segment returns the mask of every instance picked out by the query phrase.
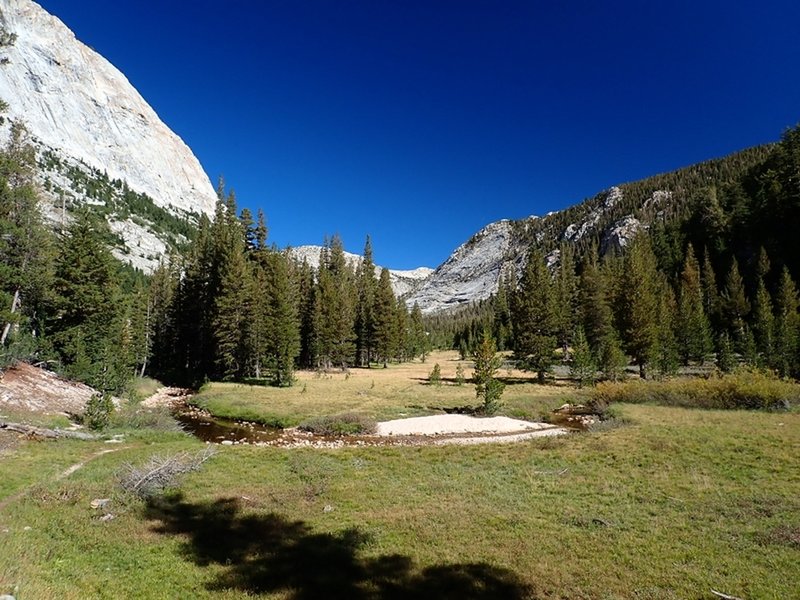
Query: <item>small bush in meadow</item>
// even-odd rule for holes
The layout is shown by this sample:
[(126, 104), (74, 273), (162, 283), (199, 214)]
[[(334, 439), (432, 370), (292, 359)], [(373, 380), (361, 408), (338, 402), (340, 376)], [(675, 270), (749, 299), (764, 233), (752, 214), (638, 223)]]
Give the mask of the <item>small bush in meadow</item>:
[(369, 434), (375, 432), (377, 425), (375, 421), (364, 416), (354, 413), (345, 413), (343, 414), (322, 416), (309, 419), (301, 423), (298, 427), (300, 430), (307, 431), (316, 435), (327, 435), (331, 436), (346, 435)]
[(113, 402), (109, 394), (95, 394), (87, 401), (82, 420), (84, 425), (92, 430), (101, 430), (107, 428), (110, 422), (110, 416), (114, 409)]
[(732, 373), (706, 378), (686, 378), (658, 381), (605, 382), (598, 384), (590, 396), (596, 405), (603, 406), (616, 402), (633, 403), (649, 403), (667, 406), (713, 409), (786, 410), (800, 402), (800, 384), (781, 379), (772, 374), (756, 370), (742, 369)]

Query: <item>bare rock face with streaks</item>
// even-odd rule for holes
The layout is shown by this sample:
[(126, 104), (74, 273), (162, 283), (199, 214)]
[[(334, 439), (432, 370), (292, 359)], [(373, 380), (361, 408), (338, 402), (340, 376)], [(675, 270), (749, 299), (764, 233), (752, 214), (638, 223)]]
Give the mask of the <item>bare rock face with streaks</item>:
[[(12, 45), (3, 48), (4, 63), (0, 68), (0, 97), (9, 105), (5, 117), (24, 124), (38, 152), (40, 165), (46, 162), (41, 181), (44, 196), (52, 202), (48, 216), (56, 220), (65, 195), (71, 203), (98, 202), (85, 188), (63, 173), (77, 169), (89, 177), (98, 174), (121, 187), (149, 196), (156, 205), (175, 215), (184, 217), (213, 212), (216, 195), (207, 175), (188, 146), (168, 128), (122, 73), (104, 58), (83, 43), (58, 19), (31, 0), (3, 0), (0, 4), (0, 27), (17, 37)], [(135, 252), (144, 239), (147, 256), (154, 256), (164, 251), (165, 243), (155, 243), (145, 235), (152, 228), (141, 218), (125, 227), (116, 226), (128, 252), (119, 249), (126, 259), (138, 266), (152, 266), (153, 259), (146, 260), (145, 252)], [(7, 121), (3, 133), (9, 132)]]

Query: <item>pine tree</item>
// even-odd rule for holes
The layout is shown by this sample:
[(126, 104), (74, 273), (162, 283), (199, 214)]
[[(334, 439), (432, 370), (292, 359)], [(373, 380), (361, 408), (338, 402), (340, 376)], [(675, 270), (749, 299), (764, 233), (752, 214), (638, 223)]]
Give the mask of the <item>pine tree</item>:
[(474, 355), (474, 373), (473, 378), (476, 388), (476, 397), (481, 404), (480, 411), (485, 414), (490, 415), (496, 413), (501, 405), (501, 398), (505, 385), (497, 379), (497, 372), (502, 363), (502, 357), (497, 354), (495, 344), (488, 330), (484, 330), (482, 339)]
[(510, 303), (510, 299), (513, 294), (515, 285), (513, 272), (506, 269), (500, 279), (497, 293), (494, 299), (493, 308), (493, 336), (497, 340), (498, 350), (505, 350), (511, 346), (513, 337), (512, 318)]
[(221, 279), (218, 293), (215, 298), (215, 308), (213, 326), (216, 349), (217, 374), (224, 379), (232, 379), (241, 378), (245, 373), (247, 362), (246, 326), (252, 290), (252, 271), (247, 262), (244, 253), (245, 249), (244, 240), (240, 239), (239, 243), (234, 243), (221, 264)]
[(269, 254), (268, 285), (270, 302), (269, 307), (269, 349), (270, 357), (269, 366), (273, 384), (279, 387), (287, 387), (293, 384), (294, 378), (293, 374), (295, 361), (300, 351), (300, 330), (297, 309), (297, 291), (291, 280), (288, 256), (273, 252)]
[(570, 370), (570, 377), (577, 382), (579, 387), (594, 384), (597, 369), (597, 365), (582, 327), (579, 326), (576, 330), (574, 337), (574, 348)]
[(579, 290), (580, 312), (582, 319), (582, 327), (585, 333), (589, 345), (599, 362), (602, 362), (600, 358), (601, 350), (609, 339), (615, 335), (612, 312), (610, 307), (605, 275), (600, 269), (597, 260), (596, 248), (592, 247), (581, 275)]
[(319, 355), (322, 367), (329, 368), (334, 364), (346, 369), (351, 362), (355, 352), (354, 312), (355, 308), (354, 297), (354, 275), (346, 264), (342, 243), (337, 235), (326, 246), (327, 251), (323, 253), (323, 260), (319, 270), (315, 310), (318, 318), (317, 332), (319, 341)]
[(646, 377), (646, 365), (653, 360), (658, 340), (658, 283), (655, 260), (647, 235), (638, 234), (634, 240), (624, 257), (624, 268), (620, 280), (620, 289), (626, 292), (620, 294), (620, 302), (623, 339), (628, 351), (638, 366), (642, 378)]
[(679, 358), (678, 346), (675, 335), (675, 324), (677, 308), (677, 304), (673, 290), (665, 278), (661, 276), (658, 287), (658, 305), (656, 318), (657, 335), (653, 358), (653, 364), (659, 377), (673, 375), (678, 372)]
[(559, 264), (555, 273), (554, 290), (554, 324), (558, 345), (562, 348), (564, 361), (569, 361), (569, 346), (578, 321), (578, 279), (576, 275), (572, 244), (562, 243), (559, 255)]
[(800, 316), (798, 310), (800, 299), (796, 285), (789, 273), (788, 269), (784, 267), (782, 272), (776, 297), (775, 338), (775, 365), (780, 376), (797, 376), (800, 371)]
[(41, 317), (52, 286), (53, 243), (51, 234), (44, 227), (38, 205), (38, 198), (33, 182), (35, 155), (32, 147), (25, 141), (25, 129), (14, 122), (7, 145), (0, 151), (0, 358), (15, 337), (13, 333), (22, 322), (27, 321), (25, 333), (41, 334), (41, 323), (37, 316)]
[(753, 307), (753, 329), (754, 341), (757, 352), (760, 357), (759, 361), (760, 365), (765, 364), (769, 365), (773, 364), (774, 338), (774, 317), (771, 297), (764, 283), (763, 277), (759, 277), (758, 286)]
[(700, 267), (694, 253), (692, 245), (688, 244), (679, 284), (679, 291), (676, 330), (677, 343), (681, 359), (686, 366), (691, 361), (703, 361), (705, 357), (712, 349), (710, 326), (703, 308), (703, 293), (700, 274)]
[(535, 371), (540, 383), (544, 383), (546, 373), (552, 363), (552, 356), (556, 345), (554, 308), (551, 277), (545, 264), (544, 258), (538, 250), (532, 250), (513, 302), (514, 344), (513, 348), (515, 356), (524, 369)]
[(421, 357), (423, 364), (428, 352), (428, 344), (426, 331), (421, 310), (417, 303), (415, 303), (410, 314), (409, 321), (409, 329), (408, 352), (409, 357), (413, 358), (417, 356)]
[(707, 246), (704, 253), (704, 259), (702, 267), (702, 275), (701, 280), (702, 284), (703, 304), (704, 313), (706, 314), (712, 327), (718, 325), (720, 305), (719, 295), (715, 273), (710, 258)]
[(372, 247), (370, 237), (367, 236), (362, 260), (356, 272), (357, 298), (355, 323), (356, 337), (356, 361), (359, 366), (369, 367), (372, 358), (373, 346), (375, 298), (376, 292), (375, 270)]
[(395, 348), (396, 332), (396, 303), (391, 286), (389, 270), (383, 267), (375, 292), (373, 312), (371, 337), (373, 341), (376, 358), (383, 361), (385, 367)]
[(745, 319), (749, 313), (751, 307), (746, 295), (743, 281), (738, 266), (738, 262), (734, 256), (726, 281), (725, 289), (721, 297), (721, 310), (725, 325), (740, 345), (744, 333)]
[(300, 350), (299, 357), (299, 365), (309, 368), (316, 366), (318, 361), (318, 334), (316, 328), (317, 320), (315, 310), (317, 303), (316, 298), (317, 288), (315, 284), (313, 268), (304, 260), (296, 269), (296, 276), (299, 295)]
[(92, 218), (86, 211), (79, 213), (65, 234), (56, 263), (54, 285), (55, 303), (48, 329), (53, 346), (67, 374), (103, 391), (118, 391), (133, 374), (129, 361), (128, 349), (123, 347), (122, 305), (114, 260), (104, 241), (106, 223)]
[(736, 358), (734, 353), (733, 346), (730, 336), (727, 332), (722, 332), (719, 337), (718, 342), (718, 350), (717, 367), (723, 372), (730, 372), (734, 370), (736, 366)]

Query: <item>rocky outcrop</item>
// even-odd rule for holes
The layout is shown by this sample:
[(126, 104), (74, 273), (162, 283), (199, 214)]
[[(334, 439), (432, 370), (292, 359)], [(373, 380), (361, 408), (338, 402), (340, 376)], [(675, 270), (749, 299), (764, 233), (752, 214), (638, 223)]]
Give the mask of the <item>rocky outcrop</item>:
[[(108, 180), (123, 182), (130, 189), (150, 197), (155, 204), (177, 215), (213, 212), (216, 195), (207, 175), (188, 146), (168, 128), (121, 72), (100, 55), (78, 40), (61, 21), (30, 0), (4, 0), (0, 6), (0, 27), (16, 36), (15, 43), (3, 49), (4, 63), (0, 68), (0, 96), (8, 105), (6, 116), (25, 125), (41, 157), (48, 153), (67, 168), (78, 169), (88, 174), (97, 171)], [(79, 202), (87, 199), (86, 189), (51, 168), (42, 190), (55, 206), (56, 216), (64, 191)], [(134, 248), (148, 227), (134, 225), (127, 230), (126, 245)], [(163, 242), (159, 248), (151, 248), (155, 252), (163, 251)]]
[(505, 258), (511, 248), (512, 240), (512, 225), (510, 221), (503, 220), (488, 225), (463, 244), (414, 291), (406, 299), (408, 306), (418, 304), (424, 313), (428, 314), (450, 309), (486, 298), (496, 292), (503, 268)]

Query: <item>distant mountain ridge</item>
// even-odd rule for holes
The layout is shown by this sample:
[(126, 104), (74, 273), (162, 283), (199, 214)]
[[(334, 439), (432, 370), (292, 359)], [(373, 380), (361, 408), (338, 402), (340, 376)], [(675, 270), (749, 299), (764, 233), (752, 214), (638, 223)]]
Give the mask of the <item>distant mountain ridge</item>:
[[(400, 297), (408, 295), (418, 288), (433, 272), (433, 268), (420, 267), (412, 270), (397, 270), (389, 269), (391, 285), (396, 296)], [(324, 247), (315, 245), (305, 245), (291, 248), (288, 252), (299, 262), (306, 262), (315, 269), (319, 267), (321, 253)], [(344, 251), (346, 263), (354, 269), (363, 261), (363, 256)], [(375, 265), (376, 276), (380, 273), (382, 266)]]
[(719, 159), (713, 159), (670, 172), (613, 187), (569, 208), (539, 217), (533, 216), (516, 221), (502, 220), (487, 225), (454, 251), (450, 257), (405, 298), (408, 305), (418, 304), (425, 315), (447, 311), (486, 299), (496, 292), (502, 275), (508, 268), (521, 275), (530, 248), (535, 245), (545, 254), (549, 267), (557, 264), (561, 242), (571, 243), (580, 255), (594, 244), (602, 254), (623, 250), (637, 232), (688, 218), (698, 205), (697, 193), (710, 186), (724, 186), (764, 160), (773, 146), (767, 145), (744, 150)]

